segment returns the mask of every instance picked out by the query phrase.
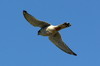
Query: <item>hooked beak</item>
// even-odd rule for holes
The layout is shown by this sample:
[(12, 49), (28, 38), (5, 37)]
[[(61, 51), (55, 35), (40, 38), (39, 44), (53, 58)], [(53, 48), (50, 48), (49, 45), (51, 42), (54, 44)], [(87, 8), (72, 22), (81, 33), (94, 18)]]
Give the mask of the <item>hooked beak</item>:
[(39, 32), (40, 34), (40, 29), (38, 32), (38, 35), (40, 35)]

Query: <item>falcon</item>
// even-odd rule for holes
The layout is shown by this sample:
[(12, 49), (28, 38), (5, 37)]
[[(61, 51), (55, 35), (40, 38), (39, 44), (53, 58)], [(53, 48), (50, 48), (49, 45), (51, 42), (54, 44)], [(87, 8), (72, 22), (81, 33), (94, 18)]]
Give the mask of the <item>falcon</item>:
[(23, 14), (26, 20), (35, 27), (39, 27), (42, 28), (38, 31), (38, 35), (47, 36), (48, 36), (49, 40), (53, 43), (59, 48), (63, 51), (69, 54), (77, 56), (77, 54), (72, 51), (63, 41), (59, 32), (59, 31), (63, 29), (71, 26), (71, 24), (66, 22), (62, 24), (55, 26), (43, 21), (37, 19), (33, 16), (28, 13), (27, 11), (23, 10)]

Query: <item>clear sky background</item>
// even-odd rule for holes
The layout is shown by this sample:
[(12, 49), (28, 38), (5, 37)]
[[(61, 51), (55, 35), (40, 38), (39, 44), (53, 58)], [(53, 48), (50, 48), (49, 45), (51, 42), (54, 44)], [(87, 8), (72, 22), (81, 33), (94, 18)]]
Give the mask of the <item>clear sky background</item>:
[[(0, 66), (100, 66), (100, 0), (0, 0)], [(78, 56), (75, 56), (67, 54), (62, 51), (58, 48), (52, 43), (48, 40), (48, 37), (39, 36), (38, 37), (37, 32), (39, 29), (38, 27), (34, 27), (27, 22), (23, 16), (23, 10), (25, 10), (37, 18), (43, 21), (45, 21), (51, 24), (56, 25), (61, 24), (67, 21), (68, 23), (69, 21), (72, 25), (71, 27), (61, 30), (60, 32), (62, 36), (64, 41)]]

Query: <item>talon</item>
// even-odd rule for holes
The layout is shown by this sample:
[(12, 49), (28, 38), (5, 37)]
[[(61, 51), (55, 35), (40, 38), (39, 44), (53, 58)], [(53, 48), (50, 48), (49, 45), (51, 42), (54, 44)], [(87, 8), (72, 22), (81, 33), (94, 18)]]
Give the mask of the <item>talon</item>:
[(68, 23), (68, 27), (72, 26), (70, 25), (72, 24)]
[(67, 26), (65, 27), (70, 27), (72, 25), (69, 23), (66, 23), (62, 24)]

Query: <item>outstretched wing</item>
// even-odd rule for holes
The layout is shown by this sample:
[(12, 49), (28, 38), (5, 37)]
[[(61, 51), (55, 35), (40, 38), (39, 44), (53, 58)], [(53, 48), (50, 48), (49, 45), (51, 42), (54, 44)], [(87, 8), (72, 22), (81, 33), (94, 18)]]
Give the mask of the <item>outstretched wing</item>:
[(45, 27), (51, 25), (43, 21), (41, 21), (32, 16), (28, 13), (26, 13), (28, 12), (24, 10), (23, 13), (24, 16), (27, 21), (31, 24), (36, 27), (42, 27), (40, 28)]
[(59, 48), (65, 52), (69, 54), (77, 56), (77, 54), (76, 54), (63, 42), (59, 33), (58, 31), (57, 33), (51, 36), (49, 36), (49, 39)]

